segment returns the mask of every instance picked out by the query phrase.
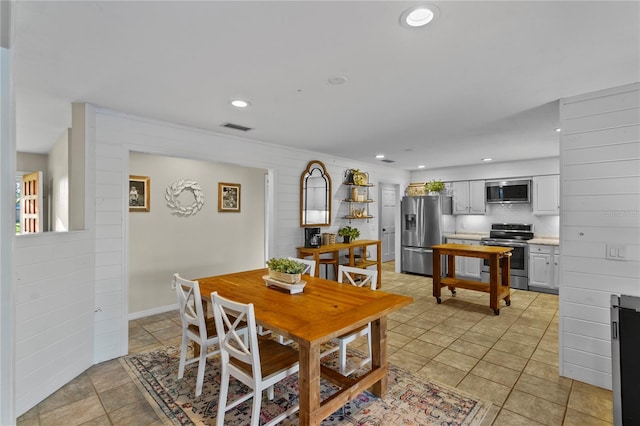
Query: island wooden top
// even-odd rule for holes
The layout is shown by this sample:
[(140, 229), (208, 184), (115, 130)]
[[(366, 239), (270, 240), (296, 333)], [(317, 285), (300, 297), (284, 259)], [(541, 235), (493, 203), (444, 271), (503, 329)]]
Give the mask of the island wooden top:
[(301, 277), (307, 283), (302, 293), (292, 294), (266, 286), (263, 276), (268, 275), (268, 269), (256, 270), (198, 279), (203, 297), (210, 297), (211, 292), (216, 291), (222, 296), (243, 303), (253, 303), (257, 322), (279, 334), (297, 341), (305, 341), (313, 343), (321, 343), (343, 334), (355, 328), (366, 324), (412, 303), (413, 299), (405, 296), (357, 287), (307, 275)]
[(439, 250), (441, 254), (445, 254), (459, 256), (475, 257), (484, 258), (488, 258), (493, 255), (497, 255), (501, 257), (509, 254), (514, 248), (508, 247), (473, 245), (448, 243), (446, 244), (435, 245), (431, 248)]

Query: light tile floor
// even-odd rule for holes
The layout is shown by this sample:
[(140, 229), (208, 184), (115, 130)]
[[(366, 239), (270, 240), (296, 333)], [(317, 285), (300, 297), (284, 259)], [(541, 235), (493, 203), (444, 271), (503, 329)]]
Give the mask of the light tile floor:
[[(391, 362), (427, 379), (440, 381), (491, 402), (492, 407), (482, 425), (608, 425), (612, 423), (612, 395), (610, 391), (558, 376), (558, 296), (513, 290), (511, 307), (503, 307), (497, 317), (488, 306), (488, 294), (459, 289), (455, 298), (444, 292), (441, 305), (437, 305), (431, 294), (431, 278), (395, 273), (393, 261), (383, 265), (382, 290), (411, 296), (416, 300), (413, 304), (390, 316), (388, 323), (388, 350)], [(42, 425), (162, 425), (161, 421), (116, 359), (92, 367), (19, 418), (18, 426)], [(129, 325), (129, 353), (138, 353), (165, 345), (178, 345), (180, 340), (179, 318), (175, 311), (131, 321)]]

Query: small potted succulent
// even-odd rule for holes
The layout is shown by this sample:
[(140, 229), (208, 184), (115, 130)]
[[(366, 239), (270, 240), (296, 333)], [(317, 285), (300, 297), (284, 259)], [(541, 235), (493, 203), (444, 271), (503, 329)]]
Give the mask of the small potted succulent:
[(343, 237), (343, 241), (344, 243), (348, 243), (356, 239), (360, 236), (360, 231), (356, 228), (348, 226), (343, 227), (338, 230), (338, 235), (342, 237)]
[(294, 284), (300, 282), (301, 278), (301, 274), (304, 270), (306, 266), (302, 263), (288, 258), (272, 258), (265, 263), (269, 269), (269, 276), (274, 279), (288, 283)]

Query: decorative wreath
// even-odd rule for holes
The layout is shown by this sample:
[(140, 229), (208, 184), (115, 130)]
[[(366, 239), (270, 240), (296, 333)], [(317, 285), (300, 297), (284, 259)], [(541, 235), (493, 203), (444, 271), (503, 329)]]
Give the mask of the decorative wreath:
[[(182, 216), (188, 216), (193, 215), (201, 209), (204, 203), (204, 195), (202, 189), (197, 182), (190, 180), (177, 180), (166, 189), (165, 197), (167, 204), (173, 211), (175, 213)], [(190, 205), (185, 206), (180, 204), (178, 197), (184, 190), (188, 190), (192, 192), (196, 200)]]

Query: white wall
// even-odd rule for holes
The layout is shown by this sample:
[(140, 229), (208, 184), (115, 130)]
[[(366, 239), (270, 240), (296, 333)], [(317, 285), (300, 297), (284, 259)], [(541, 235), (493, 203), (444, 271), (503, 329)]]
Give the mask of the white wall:
[(0, 425), (13, 424), (15, 417), (14, 390), (14, 349), (15, 327), (13, 268), (13, 254), (15, 235), (15, 199), (16, 149), (14, 131), (14, 101), (11, 91), (9, 36), (11, 9), (11, 2), (0, 2), (0, 382)]
[[(132, 151), (222, 163), (269, 170), (270, 190), (267, 205), (269, 241), (267, 247), (267, 256), (287, 256), (296, 254), (295, 248), (303, 244), (303, 231), (299, 226), (299, 188), (300, 176), (310, 160), (320, 160), (325, 164), (333, 183), (332, 211), (335, 225), (322, 231), (333, 232), (347, 221), (338, 218), (347, 213), (347, 206), (339, 201), (345, 197), (346, 186), (340, 185), (345, 168), (358, 168), (368, 171), (372, 182), (376, 184), (380, 181), (398, 184), (402, 189), (408, 185), (409, 173), (380, 165), (362, 163), (330, 156), (257, 142), (242, 138), (99, 109), (96, 114), (95, 172), (96, 242), (96, 305), (94, 362), (101, 362), (127, 353), (128, 286), (128, 239), (130, 224), (127, 204), (129, 164), (129, 153)], [(358, 226), (362, 232), (361, 238), (378, 238), (377, 219), (376, 219)], [(157, 204), (152, 202), (152, 210)]]
[[(517, 161), (505, 163), (487, 163), (469, 166), (452, 167), (441, 169), (433, 169), (411, 172), (411, 182), (426, 182), (434, 179), (448, 182), (464, 180), (491, 180), (507, 178), (512, 179), (554, 174), (559, 174), (559, 157), (553, 157), (524, 161)], [(455, 231), (459, 233), (488, 233), (492, 223), (529, 223), (534, 225), (535, 235), (539, 237), (546, 236), (558, 237), (559, 233), (559, 216), (533, 216), (532, 204), (511, 205), (487, 204), (485, 215), (455, 215)]]
[(16, 411), (19, 416), (93, 364), (94, 252), (92, 234), (85, 231), (74, 232), (22, 235), (15, 238), (14, 264), (15, 280), (15, 379)]
[[(240, 270), (258, 269), (264, 266), (265, 254), (264, 246), (265, 230), (265, 196), (264, 185), (266, 170), (225, 164), (139, 153), (131, 153), (129, 159), (129, 174), (148, 176), (150, 180), (150, 212), (129, 212), (129, 313), (136, 317), (145, 316), (159, 308), (176, 305), (176, 293), (170, 286), (171, 276), (178, 271), (183, 277), (192, 278), (222, 274)], [(202, 189), (205, 199), (203, 207), (194, 215), (185, 217), (174, 215), (164, 199), (165, 189), (179, 179), (195, 180)], [(218, 212), (218, 182), (241, 184), (241, 213)], [(185, 190), (183, 203), (191, 204), (193, 200), (192, 194)]]
[(18, 172), (26, 172), (43, 171), (43, 177), (46, 178), (47, 176), (48, 156), (45, 154), (39, 154), (22, 152), (18, 152), (16, 156), (16, 168)]
[[(561, 142), (561, 194), (560, 351), (560, 375), (610, 389), (612, 388), (610, 326), (610, 294), (640, 295), (640, 83), (621, 87), (562, 100), (560, 104), (563, 135)], [(607, 244), (617, 244), (626, 246), (627, 261), (605, 260)]]
[(47, 169), (49, 178), (45, 180), (50, 202), (48, 207), (50, 221), (49, 229), (54, 232), (63, 232), (69, 230), (69, 131), (67, 130), (61, 136), (49, 152)]

